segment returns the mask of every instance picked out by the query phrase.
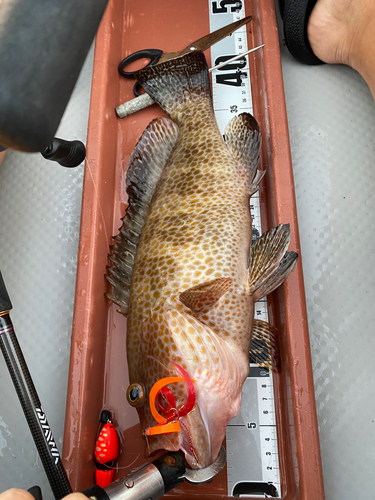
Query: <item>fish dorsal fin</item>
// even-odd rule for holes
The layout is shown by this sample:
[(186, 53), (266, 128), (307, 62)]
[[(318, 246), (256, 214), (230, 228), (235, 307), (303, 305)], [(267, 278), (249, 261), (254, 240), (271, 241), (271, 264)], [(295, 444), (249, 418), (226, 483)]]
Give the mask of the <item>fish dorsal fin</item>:
[(259, 125), (253, 116), (249, 113), (241, 113), (231, 119), (225, 128), (224, 133), (224, 138), (228, 147), (239, 163), (248, 173), (248, 178), (251, 194), (253, 194), (258, 188), (259, 183), (265, 173), (257, 171), (259, 163), (261, 142), (261, 135)]
[(277, 329), (264, 321), (255, 319), (253, 327), (252, 337), (249, 354), (251, 363), (255, 363), (261, 367), (267, 367), (278, 373), (279, 371), (279, 346)]
[(190, 288), (180, 294), (179, 298), (182, 303), (194, 312), (198, 312), (204, 309), (210, 309), (232, 286), (232, 278), (218, 278), (213, 280)]
[(126, 176), (126, 189), (128, 196), (128, 205), (119, 234), (114, 239), (114, 244), (111, 248), (109, 273), (106, 277), (113, 287), (113, 291), (106, 294), (108, 298), (120, 306), (120, 313), (128, 314), (128, 305), (130, 293), (131, 280), (136, 253), (143, 227), (146, 221), (151, 200), (153, 194), (164, 167), (173, 149), (177, 139), (178, 131), (177, 125), (169, 119), (163, 118), (157, 118), (150, 123), (139, 140), (131, 156)]
[(249, 272), (250, 290), (254, 297), (254, 302), (260, 299), (278, 287), (292, 270), (296, 262), (298, 255), (294, 252), (286, 252), (290, 242), (290, 225), (281, 225), (266, 232), (254, 242), (251, 248), (251, 258)]

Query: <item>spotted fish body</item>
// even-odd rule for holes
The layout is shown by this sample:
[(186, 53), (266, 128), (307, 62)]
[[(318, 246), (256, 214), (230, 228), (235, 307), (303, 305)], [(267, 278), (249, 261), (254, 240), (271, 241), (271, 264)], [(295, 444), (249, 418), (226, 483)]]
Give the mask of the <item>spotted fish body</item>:
[[(112, 251), (109, 279), (114, 289), (108, 296), (118, 304), (121, 312), (128, 315), (127, 338), (127, 352), (131, 387), (141, 388), (142, 397), (129, 400), (138, 411), (149, 454), (161, 449), (170, 450), (182, 449), (191, 467), (205, 467), (214, 461), (218, 455), (228, 422), (239, 413), (242, 386), (249, 369), (249, 352), (252, 333), (269, 332), (267, 325), (254, 321), (254, 303), (281, 283), (294, 266), (296, 254), (286, 251), (290, 239), (288, 226), (281, 226), (266, 233), (253, 246), (253, 254), (250, 261), (251, 225), (249, 198), (257, 189), (263, 174), (258, 171), (260, 136), (258, 124), (250, 114), (238, 115), (227, 125), (224, 142), (214, 117), (206, 62), (203, 54), (198, 52), (142, 70), (137, 77), (145, 89), (172, 119), (155, 119), (147, 128), (132, 154), (127, 175), (127, 191), (129, 195), (129, 207)], [(180, 366), (194, 382), (195, 405), (185, 416), (177, 415), (181, 430), (154, 435), (147, 432), (158, 424), (150, 408), (150, 392), (156, 382), (170, 376), (181, 376)], [(168, 385), (177, 409), (188, 403), (187, 383), (179, 382)], [(166, 413), (165, 395), (159, 394), (159, 412)]]

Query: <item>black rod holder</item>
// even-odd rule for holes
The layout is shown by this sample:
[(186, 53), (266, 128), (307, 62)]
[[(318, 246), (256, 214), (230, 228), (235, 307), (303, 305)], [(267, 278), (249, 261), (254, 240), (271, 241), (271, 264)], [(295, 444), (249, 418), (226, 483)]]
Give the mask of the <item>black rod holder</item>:
[(76, 167), (84, 161), (86, 154), (86, 149), (84, 144), (80, 141), (76, 140), (72, 141), (68, 141), (61, 139), (55, 137), (50, 145), (41, 153), (44, 158), (51, 161), (56, 161), (61, 165), (65, 167)]

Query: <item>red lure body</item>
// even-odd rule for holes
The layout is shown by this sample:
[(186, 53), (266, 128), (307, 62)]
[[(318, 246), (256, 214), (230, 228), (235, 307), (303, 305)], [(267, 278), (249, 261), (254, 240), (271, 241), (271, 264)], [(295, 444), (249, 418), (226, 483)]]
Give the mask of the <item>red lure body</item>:
[(106, 423), (101, 430), (96, 443), (95, 450), (95, 458), (98, 463), (103, 464), (116, 459), (118, 455), (119, 449), (118, 439), (116, 431), (112, 423)]
[(96, 464), (95, 473), (95, 481), (97, 485), (103, 488), (107, 486), (113, 482), (115, 471), (115, 459), (117, 458), (119, 451), (119, 443), (117, 434), (113, 424), (110, 422), (106, 422), (100, 432), (96, 442), (94, 455), (95, 455)]
[(115, 472), (115, 468), (105, 468), (105, 466), (101, 466), (101, 468), (96, 467), (95, 472), (95, 484), (101, 487), (104, 488), (112, 483), (114, 478)]

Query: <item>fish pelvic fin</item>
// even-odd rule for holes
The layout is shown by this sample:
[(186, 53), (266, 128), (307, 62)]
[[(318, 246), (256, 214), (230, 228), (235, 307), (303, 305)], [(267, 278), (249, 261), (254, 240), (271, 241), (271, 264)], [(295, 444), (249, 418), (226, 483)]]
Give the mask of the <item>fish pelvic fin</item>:
[(199, 312), (205, 309), (209, 309), (232, 287), (232, 278), (218, 278), (211, 281), (194, 286), (186, 290), (179, 295), (179, 300), (187, 307), (194, 312)]
[(254, 242), (251, 248), (251, 257), (249, 273), (250, 291), (253, 295), (254, 301), (258, 301), (281, 285), (296, 264), (298, 254), (294, 252), (286, 252), (290, 242), (290, 226), (282, 224), (266, 232)]
[(114, 244), (111, 248), (111, 252), (109, 256), (110, 263), (106, 277), (113, 288), (112, 292), (107, 292), (105, 296), (120, 306), (119, 313), (128, 314), (131, 281), (136, 254), (143, 227), (147, 218), (152, 197), (165, 165), (176, 143), (178, 134), (178, 128), (176, 124), (167, 118), (157, 118), (150, 123), (139, 140), (131, 156), (126, 176), (126, 191), (128, 195), (128, 205), (119, 233), (114, 239)]
[(203, 97), (211, 97), (210, 84), (209, 80), (207, 63), (204, 54), (198, 51), (190, 54), (155, 65), (144, 68), (136, 73), (136, 78), (145, 90), (171, 118), (177, 119), (182, 110), (186, 109), (192, 101), (199, 100)]
[(278, 334), (277, 329), (265, 321), (254, 319), (252, 337), (249, 354), (251, 364), (254, 363), (261, 367), (266, 367), (277, 373), (280, 371), (279, 350)]

